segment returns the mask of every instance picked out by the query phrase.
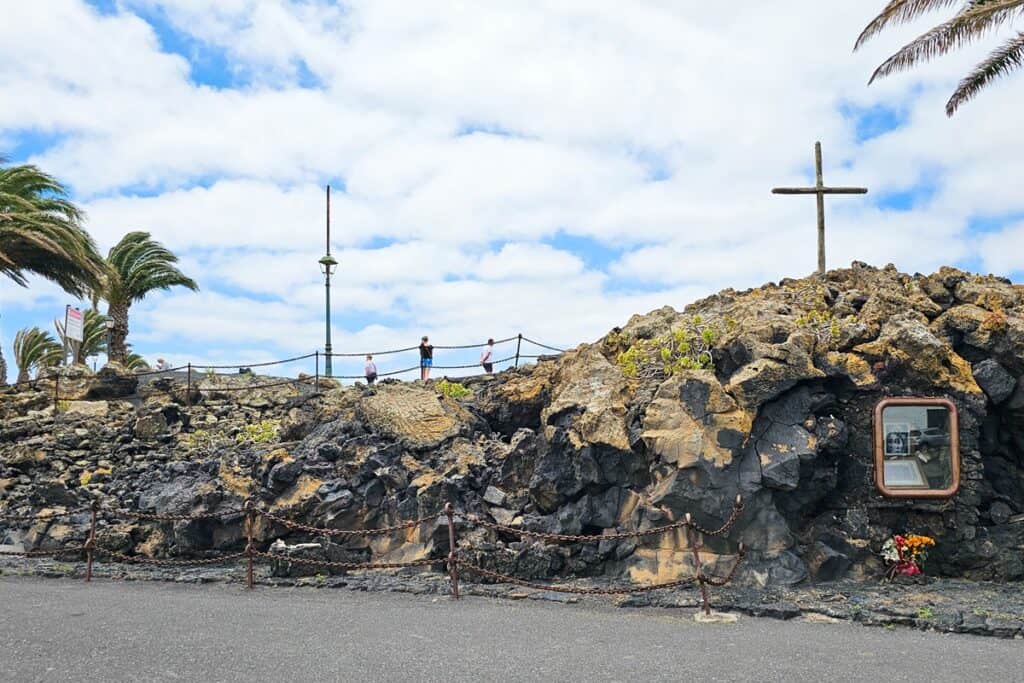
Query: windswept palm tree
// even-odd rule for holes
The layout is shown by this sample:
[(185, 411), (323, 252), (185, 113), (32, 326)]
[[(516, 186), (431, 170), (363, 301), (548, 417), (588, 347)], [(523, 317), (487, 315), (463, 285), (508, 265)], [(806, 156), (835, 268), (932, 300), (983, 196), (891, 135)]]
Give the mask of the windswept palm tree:
[[(84, 364), (87, 357), (105, 353), (107, 348), (107, 332), (106, 325), (107, 317), (94, 308), (85, 309), (83, 317), (83, 340), (79, 346), (72, 362)], [(55, 319), (54, 324), (59, 340), (71, 348), (72, 344), (66, 338), (63, 320)]]
[(142, 372), (149, 371), (151, 368), (148, 362), (144, 358), (144, 357), (130, 350), (130, 346), (123, 366), (128, 370), (134, 372)]
[[(954, 17), (919, 36), (890, 57), (875, 70), (869, 82), (911, 68), (919, 63), (950, 52), (989, 34), (996, 28), (1014, 19), (1024, 16), (1024, 0), (890, 0), (882, 12), (869, 23), (855, 42), (854, 51), (891, 24), (906, 23), (917, 19), (927, 12), (962, 5)], [(945, 106), (947, 115), (952, 116), (961, 105), (970, 99), (996, 79), (1024, 65), (1024, 32), (1019, 32), (993, 51), (962, 80)]]
[[(27, 286), (27, 275), (32, 274), (51, 280), (74, 296), (84, 296), (101, 282), (105, 267), (90, 236), (81, 226), (82, 213), (68, 198), (67, 189), (55, 179), (32, 165), (3, 166), (7, 161), (0, 157), (0, 274), (23, 286)], [(6, 364), (0, 352), (0, 385), (6, 384)]]
[(104, 299), (108, 304), (107, 316), (113, 323), (110, 338), (110, 359), (124, 364), (128, 358), (126, 339), (129, 331), (128, 320), (129, 309), (132, 303), (142, 300), (147, 294), (155, 290), (166, 290), (176, 286), (182, 286), (196, 292), (199, 288), (197, 283), (183, 274), (174, 264), (178, 262), (178, 257), (152, 238), (148, 232), (130, 232), (111, 249), (106, 260), (108, 268), (104, 281), (95, 298)]
[(61, 346), (49, 333), (36, 327), (19, 330), (16, 334), (14, 344), (14, 358), (19, 370), (17, 383), (29, 381), (32, 371), (38, 373), (41, 369), (58, 366), (63, 358), (63, 350)]

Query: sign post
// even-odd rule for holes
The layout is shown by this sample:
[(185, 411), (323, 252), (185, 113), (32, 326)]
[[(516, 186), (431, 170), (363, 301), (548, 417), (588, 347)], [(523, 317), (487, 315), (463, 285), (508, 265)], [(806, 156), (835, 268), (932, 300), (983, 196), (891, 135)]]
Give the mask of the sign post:
[(67, 304), (65, 316), (64, 333), (63, 335), (65, 346), (64, 360), (66, 361), (67, 353), (69, 345), (72, 355), (72, 365), (78, 358), (78, 351), (84, 340), (84, 313), (79, 309)]

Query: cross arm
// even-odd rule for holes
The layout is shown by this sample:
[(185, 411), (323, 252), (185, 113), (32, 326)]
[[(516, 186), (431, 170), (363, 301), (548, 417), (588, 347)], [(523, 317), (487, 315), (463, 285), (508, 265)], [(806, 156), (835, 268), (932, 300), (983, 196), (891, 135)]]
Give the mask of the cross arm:
[(812, 195), (820, 193), (823, 194), (868, 194), (868, 188), (846, 187), (828, 187), (818, 188), (811, 187), (807, 188), (772, 188), (772, 194), (795, 195)]

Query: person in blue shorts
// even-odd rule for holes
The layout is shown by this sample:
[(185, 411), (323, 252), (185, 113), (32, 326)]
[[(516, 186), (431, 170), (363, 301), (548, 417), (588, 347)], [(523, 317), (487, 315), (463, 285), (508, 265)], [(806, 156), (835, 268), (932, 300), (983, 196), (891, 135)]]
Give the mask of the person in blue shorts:
[(430, 370), (432, 366), (433, 354), (433, 345), (429, 344), (428, 336), (423, 336), (419, 346), (421, 375), (421, 380), (425, 382), (429, 379)]

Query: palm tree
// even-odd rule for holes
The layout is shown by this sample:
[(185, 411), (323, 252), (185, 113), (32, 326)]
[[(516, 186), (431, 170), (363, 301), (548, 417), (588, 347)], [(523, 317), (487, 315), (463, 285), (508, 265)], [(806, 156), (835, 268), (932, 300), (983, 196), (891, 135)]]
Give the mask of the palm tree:
[(130, 344), (124, 365), (125, 369), (134, 372), (142, 372), (149, 371), (151, 368), (147, 361), (140, 355), (130, 350)]
[[(1024, 16), (1024, 0), (966, 0), (954, 17), (919, 36), (890, 57), (875, 70), (869, 82), (906, 69), (964, 46), (986, 35), (999, 26), (1016, 17)], [(995, 79), (1024, 66), (1024, 32), (1019, 32), (993, 51), (962, 80), (945, 106), (947, 115), (952, 116), (961, 104), (972, 98)], [(854, 50), (858, 49), (868, 40), (892, 23), (907, 23), (930, 11), (946, 8), (963, 0), (890, 0), (880, 14), (872, 20), (857, 39)]]
[[(105, 267), (92, 239), (81, 226), (82, 213), (68, 198), (67, 189), (55, 179), (32, 165), (3, 166), (7, 161), (0, 156), (0, 274), (23, 286), (27, 286), (27, 275), (35, 274), (52, 281), (74, 296), (82, 297), (100, 283)], [(6, 384), (6, 364), (0, 351), (0, 386)]]
[[(76, 341), (77, 350), (72, 362), (84, 364), (87, 357), (105, 353), (107, 348), (107, 332), (106, 325), (107, 317), (94, 308), (85, 309), (83, 317), (83, 340), (79, 345)], [(55, 319), (54, 324), (58, 337), (67, 347), (72, 348), (72, 342), (66, 339), (63, 320)]]
[(37, 372), (42, 369), (59, 365), (63, 356), (63, 347), (48, 333), (36, 327), (19, 330), (16, 334), (14, 344), (14, 357), (19, 370), (17, 383), (27, 382), (33, 369)]
[(197, 283), (186, 276), (174, 266), (178, 258), (160, 243), (153, 240), (148, 232), (137, 231), (129, 233), (109, 251), (106, 261), (108, 271), (101, 287), (94, 298), (104, 299), (108, 304), (107, 316), (113, 323), (110, 335), (110, 359), (124, 364), (128, 358), (126, 339), (129, 330), (128, 315), (131, 304), (142, 299), (153, 290), (166, 290), (176, 286), (182, 286), (196, 292), (199, 288)]

